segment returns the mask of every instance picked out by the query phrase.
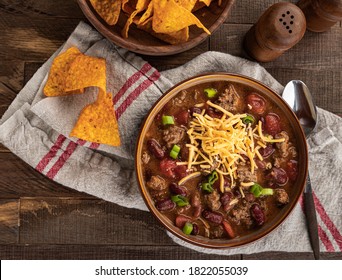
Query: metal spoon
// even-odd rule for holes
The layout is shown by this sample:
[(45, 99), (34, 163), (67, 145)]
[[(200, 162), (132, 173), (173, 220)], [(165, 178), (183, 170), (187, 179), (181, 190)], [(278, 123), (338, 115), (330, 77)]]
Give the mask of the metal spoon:
[[(310, 92), (308, 88), (302, 81), (298, 80), (291, 80), (285, 87), (282, 95), (283, 99), (287, 102), (292, 109), (296, 115), (303, 129), (307, 139), (314, 129), (317, 123), (317, 111), (315, 106)], [(307, 222), (309, 233), (310, 242), (313, 249), (315, 259), (320, 259), (320, 253), (316, 212), (313, 197), (310, 178), (308, 173), (306, 185), (304, 192), (304, 210), (307, 218)]]

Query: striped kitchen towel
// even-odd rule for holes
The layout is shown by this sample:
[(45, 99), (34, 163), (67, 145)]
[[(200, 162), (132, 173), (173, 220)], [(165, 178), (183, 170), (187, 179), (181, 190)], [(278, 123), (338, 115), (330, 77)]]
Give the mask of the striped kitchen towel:
[[(209, 52), (203, 54), (183, 66), (160, 73), (148, 63), (136, 55), (114, 45), (85, 23), (80, 23), (67, 41), (35, 74), (18, 95), (0, 120), (0, 142), (38, 171), (53, 180), (66, 186), (101, 198), (126, 207), (147, 210), (139, 192), (134, 171), (134, 151), (137, 136), (141, 122), (153, 103), (168, 89), (185, 78), (205, 72), (222, 71), (240, 73), (262, 81), (276, 91), (281, 93), (282, 87), (264, 68), (255, 63), (223, 53)], [(75, 46), (88, 55), (106, 58), (107, 67), (107, 90), (113, 93), (113, 104), (116, 111), (122, 142), (121, 147), (115, 147), (83, 141), (68, 136), (82, 108), (96, 99), (96, 91), (90, 87), (85, 94), (55, 98), (45, 98), (42, 92), (53, 58), (71, 46)], [(310, 172), (318, 218), (321, 247), (322, 251), (334, 252), (342, 251), (342, 140), (342, 123), (340, 118), (319, 108), (320, 121), (316, 132), (309, 140)], [(307, 252), (311, 250), (301, 203), (299, 203), (289, 218), (275, 231), (266, 237), (248, 246), (226, 250), (209, 250), (187, 244), (172, 235), (174, 242), (205, 253), (226, 254), (245, 254), (266, 251), (280, 251)]]

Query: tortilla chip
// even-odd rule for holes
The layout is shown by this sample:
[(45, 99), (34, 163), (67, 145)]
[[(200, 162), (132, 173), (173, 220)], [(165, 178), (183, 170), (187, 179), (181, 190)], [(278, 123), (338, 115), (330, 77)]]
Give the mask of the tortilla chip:
[[(52, 64), (46, 84), (43, 91), (46, 96), (63, 96), (71, 94), (65, 92), (65, 88), (66, 80), (70, 66), (77, 56), (81, 55), (81, 52), (75, 47), (71, 47), (66, 51), (55, 58)], [(77, 91), (72, 93), (82, 93), (78, 90)]]
[(175, 0), (176, 3), (181, 6), (188, 10), (188, 11), (192, 11), (192, 10), (197, 2), (199, 0)]
[(106, 63), (103, 58), (99, 58), (87, 56), (83, 54), (76, 57), (71, 64), (66, 79), (65, 91), (68, 92), (77, 90), (82, 89), (93, 86), (98, 87), (104, 92), (106, 92)]
[(103, 20), (105, 20), (107, 24), (111, 25), (115, 25), (117, 22), (120, 14), (121, 8), (122, 0), (90, 0), (91, 3), (93, 7)]
[(175, 2), (175, 0), (152, 0), (154, 7), (154, 14), (152, 24), (153, 30), (158, 33), (169, 33), (178, 31), (184, 28), (194, 24), (203, 29), (206, 33), (210, 34), (210, 32), (200, 21), (200, 20), (189, 11), (183, 7), (182, 7)]
[(170, 44), (178, 44), (183, 43), (187, 41), (189, 37), (189, 27), (186, 27), (178, 31), (170, 33), (157, 33), (153, 31), (152, 26), (152, 18), (150, 18), (142, 24), (138, 24), (137, 27), (149, 33), (155, 37)]
[(123, 29), (122, 30), (121, 34), (123, 38), (128, 38), (128, 34), (129, 28), (133, 21), (136, 15), (141, 12), (147, 9), (149, 4), (150, 0), (138, 0), (136, 5), (136, 9), (129, 17)]
[(112, 95), (101, 91), (98, 96), (98, 99), (92, 104), (86, 106), (82, 111), (76, 124), (70, 134), (71, 137), (76, 137), (87, 141), (105, 144), (113, 146), (120, 146), (120, 137), (118, 125), (116, 118), (112, 100)]
[(153, 14), (153, 2), (151, 1), (148, 5), (148, 6), (144, 14), (143, 14), (138, 22), (138, 24), (143, 24), (149, 19), (150, 19)]
[(203, 2), (206, 6), (209, 6), (211, 4), (212, 0), (199, 0), (199, 2)]
[(126, 13), (130, 15), (131, 14), (135, 11), (137, 3), (138, 0), (122, 0), (122, 10)]

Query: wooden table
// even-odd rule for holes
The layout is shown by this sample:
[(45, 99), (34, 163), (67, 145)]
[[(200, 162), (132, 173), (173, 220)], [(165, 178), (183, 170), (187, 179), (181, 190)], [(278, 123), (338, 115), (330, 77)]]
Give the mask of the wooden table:
[[(314, 258), (312, 253), (289, 253), (271, 252), (248, 255), (238, 255), (227, 257), (201, 254), (174, 244), (150, 213), (125, 208), (70, 189), (54, 183), (33, 169), (4, 147), (0, 145), (0, 259), (165, 259), (310, 259)], [(0, 0), (0, 117), (20, 90), (38, 68), (67, 39), (80, 20), (86, 20), (75, 1), (49, 0), (23, 1)], [(302, 79), (311, 89), (317, 105), (342, 116), (342, 100), (341, 96), (342, 80), (342, 26), (339, 22), (328, 32), (321, 34), (307, 32), (303, 40), (296, 46), (274, 62), (264, 64), (268, 71), (283, 84), (292, 79)], [(222, 27), (207, 40), (196, 48), (178, 55), (167, 57), (143, 57), (159, 70), (163, 70), (180, 65), (209, 49), (245, 57), (241, 45), (243, 37), (246, 32), (268, 6), (279, 1), (271, 0), (237, 0), (230, 16)], [(326, 259), (342, 258), (342, 253), (326, 253), (321, 256)]]

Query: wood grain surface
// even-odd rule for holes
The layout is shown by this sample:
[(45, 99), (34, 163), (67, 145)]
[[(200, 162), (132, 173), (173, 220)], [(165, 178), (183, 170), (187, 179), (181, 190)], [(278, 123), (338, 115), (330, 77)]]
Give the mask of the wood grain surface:
[[(181, 247), (173, 243), (150, 213), (122, 207), (70, 189), (55, 183), (40, 174), (13, 154), (5, 147), (0, 144), (0, 259), (314, 259), (311, 252), (303, 253), (265, 252), (257, 254), (228, 256), (206, 255)], [(0, 117), (23, 86), (35, 72), (56, 50), (68, 37), (80, 20), (86, 21), (75, 0), (64, 1), (60, 0), (26, 0), (20, 1), (0, 0)], [(307, 32), (300, 42), (275, 61), (262, 64), (276, 78), (283, 84), (292, 79), (300, 79), (306, 82), (313, 94), (316, 102), (320, 107), (342, 116), (342, 100), (341, 96), (342, 80), (342, 26), (339, 22), (329, 31), (321, 34)], [(174, 56), (162, 57), (142, 56), (159, 70), (169, 69), (183, 64), (200, 54), (208, 50), (224, 52), (243, 57), (247, 57), (242, 48), (242, 40), (247, 31), (267, 7), (279, 1), (271, 0), (237, 0), (227, 20), (210, 38), (191, 50)], [(342, 259), (342, 253), (323, 253), (322, 259)]]

